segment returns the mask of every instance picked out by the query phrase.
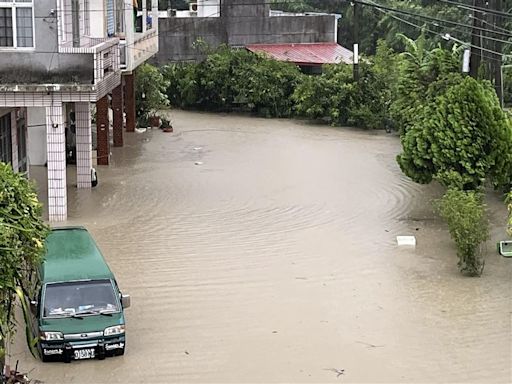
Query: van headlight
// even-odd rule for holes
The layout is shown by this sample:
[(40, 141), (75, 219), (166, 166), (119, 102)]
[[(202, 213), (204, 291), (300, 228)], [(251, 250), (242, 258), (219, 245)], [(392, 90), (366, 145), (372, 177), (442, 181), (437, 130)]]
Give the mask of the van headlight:
[(125, 332), (125, 326), (123, 325), (118, 325), (110, 327), (109, 327), (104, 330), (104, 336), (111, 336), (115, 335), (124, 334)]
[(41, 332), (40, 337), (43, 340), (48, 341), (63, 340), (63, 333), (61, 332), (55, 332), (51, 331), (49, 332)]

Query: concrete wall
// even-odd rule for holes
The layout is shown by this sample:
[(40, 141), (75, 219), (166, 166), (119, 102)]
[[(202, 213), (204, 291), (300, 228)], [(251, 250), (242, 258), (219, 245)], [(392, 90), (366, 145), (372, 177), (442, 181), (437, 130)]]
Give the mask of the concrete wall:
[(34, 2), (35, 26), (34, 34), (35, 38), (35, 51), (0, 50), (0, 83), (25, 83), (69, 83), (73, 82), (90, 84), (93, 80), (93, 54), (58, 54), (58, 26), (56, 17), (50, 15), (50, 9), (57, 9), (56, 0), (38, 0)]
[(191, 61), (196, 59), (201, 56), (192, 46), (195, 41), (200, 38), (204, 40), (210, 47), (216, 47), (225, 42), (226, 42), (226, 30), (224, 24), (220, 22), (220, 18), (203, 18), (196, 17), (192, 18), (171, 18), (159, 19), (159, 52), (151, 60), (161, 65), (165, 65), (170, 61)]
[[(336, 19), (334, 15), (296, 16), (281, 16), (269, 17), (268, 12), (268, 6), (243, 6), (239, 4), (230, 8), (219, 18), (159, 18), (159, 25), (160, 32), (159, 37), (160, 48), (158, 54), (151, 61), (157, 65), (164, 65), (169, 62), (190, 61), (200, 59), (201, 55), (191, 46), (200, 37), (208, 43), (210, 47), (216, 47), (224, 43), (234, 46), (242, 46), (247, 44), (268, 43), (299, 43), (322, 42), (336, 42)], [(254, 0), (237, 0), (237, 3), (248, 2), (254, 4)], [(227, 7), (226, 3), (222, 7)]]
[(254, 0), (223, 0), (221, 3), (221, 17), (229, 18), (246, 17), (257, 17), (264, 18), (269, 16), (270, 12), (270, 6), (268, 1), (260, 0), (262, 4), (255, 4), (258, 2)]

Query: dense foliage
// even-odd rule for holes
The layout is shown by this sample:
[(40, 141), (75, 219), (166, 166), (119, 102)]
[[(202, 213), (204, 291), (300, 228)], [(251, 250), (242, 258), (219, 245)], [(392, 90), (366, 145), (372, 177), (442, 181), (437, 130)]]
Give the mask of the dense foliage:
[(200, 63), (180, 64), (172, 64), (164, 67), (161, 71), (169, 83), (167, 90), (168, 97), (172, 104), (184, 108), (198, 108), (206, 110), (223, 111), (228, 111), (240, 109), (251, 111), (264, 116), (290, 116), (292, 109), (291, 95), (302, 75), (297, 67), (291, 64), (270, 60), (247, 51), (222, 47), (209, 54), (205, 60)]
[[(403, 40), (399, 38), (399, 34), (404, 34), (413, 39), (417, 38), (421, 33), (421, 28), (426, 27), (428, 31), (428, 39), (431, 47), (440, 42), (442, 33), (450, 33), (461, 40), (469, 40), (470, 34), (469, 30), (452, 26), (448, 23), (439, 23), (420, 17), (415, 17), (394, 13), (365, 4), (360, 6), (359, 40), (360, 52), (370, 55), (375, 53), (379, 40), (384, 40), (389, 46), (398, 51), (403, 50)], [(354, 34), (354, 3), (347, 1), (325, 0), (272, 0), (271, 8), (292, 12), (322, 12), (337, 13), (342, 15), (339, 25), (339, 41), (344, 45), (350, 48), (355, 41)], [(471, 11), (466, 8), (459, 7), (433, 0), (378, 0), (377, 4), (395, 9), (429, 17), (471, 25)], [(371, 3), (371, 0), (365, 3)]]
[(446, 91), (416, 110), (416, 116), (413, 123), (402, 137), (403, 153), (398, 156), (398, 162), (404, 173), (418, 183), (428, 183), (434, 178), (447, 187), (454, 187), (466, 190), (477, 189), (487, 180), (491, 181), (494, 187), (508, 187), (510, 180), (510, 162), (512, 158), (512, 129), (509, 118), (503, 111), (491, 86), (469, 77), (462, 78), (457, 75), (453, 84)]
[(16, 297), (21, 296), (25, 293), (31, 293), (28, 281), (31, 275), (35, 271), (42, 259), (44, 250), (43, 246), (48, 230), (41, 217), (41, 207), (33, 186), (23, 175), (14, 173), (8, 164), (0, 163), (0, 369), (2, 364), (2, 358), (5, 352), (4, 348), (7, 337), (15, 330), (15, 312), (14, 308)]
[(450, 51), (439, 46), (429, 50), (425, 36), (421, 34), (416, 41), (402, 35), (400, 36), (405, 45), (405, 50), (399, 54), (395, 61), (398, 71), (393, 92), (393, 101), (390, 107), (390, 114), (398, 129), (403, 133), (411, 126), (421, 108), (427, 104), (433, 102), (438, 95), (442, 94), (449, 85), (461, 79), (451, 76), (460, 73), (460, 65), (462, 53), (455, 45)]
[(480, 276), (483, 270), (484, 264), (482, 256), (481, 243), (485, 241), (489, 238), (489, 224), (485, 214), (485, 206), (483, 203), (483, 194), (475, 191), (464, 191), (457, 189), (449, 189), (441, 199), (436, 202), (436, 206), (440, 214), (446, 221), (448, 225), (450, 233), (457, 246), (457, 254), (459, 258), (458, 265), (462, 273), (472, 276)]
[(359, 80), (354, 79), (352, 66), (342, 64), (326, 66), (322, 75), (315, 77), (305, 77), (295, 91), (292, 97), (295, 104), (295, 109), (298, 115), (314, 119), (325, 118), (333, 125), (351, 125), (368, 128), (381, 128), (388, 127), (390, 121), (389, 116), (389, 110), (392, 99), (392, 90), (396, 74), (394, 70), (396, 63), (395, 57), (390, 49), (384, 44), (380, 44), (376, 55), (372, 59), (364, 60), (359, 69)]
[(148, 64), (144, 64), (137, 68), (135, 76), (135, 87), (136, 109), (136, 113), (139, 126), (147, 126), (147, 121), (148, 117), (155, 114), (159, 109), (163, 108), (169, 104), (166, 93), (168, 83), (157, 68)]

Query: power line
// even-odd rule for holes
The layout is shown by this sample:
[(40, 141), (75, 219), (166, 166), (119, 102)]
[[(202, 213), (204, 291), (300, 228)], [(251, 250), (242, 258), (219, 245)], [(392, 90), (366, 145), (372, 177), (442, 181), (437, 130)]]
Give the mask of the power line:
[(437, 0), (440, 2), (456, 6), (457, 7), (474, 11), (478, 11), (482, 13), (485, 13), (492, 14), (504, 17), (512, 18), (512, 14), (509, 13), (488, 8), (471, 5), (464, 4), (456, 1), (448, 0)]
[[(409, 21), (405, 20), (382, 9), (378, 9), (379, 11), (392, 17), (401, 22), (405, 23), (414, 27), (420, 30), (424, 30), (435, 35), (444, 39), (448, 37), (446, 35), (429, 29), (423, 26), (420, 26)], [(471, 44), (463, 41), (449, 35), (448, 40), (451, 39), (457, 42), (462, 45), (470, 47), (475, 47)], [(497, 55), (502, 55), (500, 53), (490, 50), (484, 48), (480, 48), (484, 51)], [(499, 61), (501, 60), (488, 56), (484, 56), (489, 59)], [(507, 57), (512, 57), (512, 55), (503, 55)]]
[[(512, 44), (512, 40), (505, 40), (489, 36), (479, 35), (481, 34), (470, 33), (470, 35), (474, 35), (486, 40), (489, 40), (503, 43), (508, 44)], [(442, 26), (434, 22), (430, 22), (429, 25), (434, 26), (439, 28), (442, 27)], [(449, 28), (454, 30), (461, 31), (461, 28), (456, 26), (452, 26), (454, 27), (446, 27), (444, 28)], [(475, 18), (480, 21), (490, 25), (493, 25), (488, 22), (482, 19), (478, 18)], [(421, 17), (415, 16), (406, 16), (416, 19), (421, 19)], [(391, 12), (385, 12), (385, 14), (392, 17), (393, 16)], [(398, 18), (394, 18), (400, 21), (404, 21), (405, 23), (405, 20)], [(487, 30), (491, 33), (495, 32), (493, 31), (495, 30)], [(377, 8), (376, 9), (382, 12), (384, 10)], [(502, 28), (501, 29), (507, 32), (509, 31)], [(414, 26), (413, 24), (410, 25)], [(464, 33), (466, 32), (461, 32)]]
[[(479, 28), (474, 27), (461, 23), (453, 21), (437, 18), (425, 15), (421, 15), (416, 13), (390, 7), (381, 5), (376, 3), (371, 3), (366, 1), (360, 0), (349, 0), (354, 3), (358, 3), (364, 5), (371, 6), (377, 8), (386, 10), (391, 12), (398, 13), (411, 16), (415, 16), (415, 17), (438, 22), (455, 25), (469, 29), (473, 28), (479, 30), (487, 32), (491, 32), (505, 36), (512, 37), (512, 33), (508, 32), (508, 33), (496, 31), (492, 31), (484, 28), (479, 27)], [(350, 1), (348, 0), (344, 0), (345, 1)]]

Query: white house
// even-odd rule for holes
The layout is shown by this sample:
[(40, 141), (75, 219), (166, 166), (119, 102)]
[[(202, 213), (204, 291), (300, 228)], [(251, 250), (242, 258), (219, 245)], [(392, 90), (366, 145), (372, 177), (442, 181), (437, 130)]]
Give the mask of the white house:
[[(158, 52), (158, 5), (156, 0), (0, 0), (0, 161), (10, 162), (15, 170), (26, 171), (30, 165), (48, 165), (48, 208), (50, 221), (61, 221), (67, 218), (66, 168), (72, 158), (77, 165), (77, 188), (91, 188), (91, 173), (93, 161), (92, 141), (91, 106), (96, 105), (97, 147), (97, 165), (108, 165), (110, 156), (109, 111), (111, 107), (113, 118), (113, 146), (123, 146), (123, 125), (127, 131), (134, 131), (135, 125), (134, 69)], [(74, 148), (70, 157), (67, 150)]]

